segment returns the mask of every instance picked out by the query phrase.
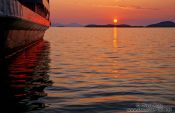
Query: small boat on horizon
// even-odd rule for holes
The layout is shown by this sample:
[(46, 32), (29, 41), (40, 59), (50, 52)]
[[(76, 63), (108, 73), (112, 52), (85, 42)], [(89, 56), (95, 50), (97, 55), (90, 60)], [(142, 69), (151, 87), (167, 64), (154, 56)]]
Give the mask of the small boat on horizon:
[(0, 0), (0, 53), (1, 57), (3, 57), (7, 58), (12, 56), (20, 51), (24, 50), (24, 49), (42, 39), (44, 35), (46, 30), (50, 27), (51, 23), (50, 21), (50, 17), (49, 0)]

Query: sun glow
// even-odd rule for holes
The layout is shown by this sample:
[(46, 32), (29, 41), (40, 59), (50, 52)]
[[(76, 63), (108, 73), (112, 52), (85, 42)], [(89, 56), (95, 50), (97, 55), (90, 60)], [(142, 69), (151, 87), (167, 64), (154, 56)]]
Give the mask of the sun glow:
[(115, 24), (119, 21), (117, 19), (113, 19), (113, 21)]

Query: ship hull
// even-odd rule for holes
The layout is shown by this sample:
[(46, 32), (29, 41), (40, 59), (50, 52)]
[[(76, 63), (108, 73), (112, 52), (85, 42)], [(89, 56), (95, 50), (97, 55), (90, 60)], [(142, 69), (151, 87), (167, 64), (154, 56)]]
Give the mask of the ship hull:
[(44, 36), (45, 31), (48, 29), (48, 26), (46, 26), (29, 21), (28, 21), (24, 19), (13, 17), (0, 17), (0, 45), (1, 57), (3, 57), (7, 58), (12, 56), (17, 53), (21, 51), (38, 41), (42, 39)]
[(36, 42), (42, 39), (46, 30), (49, 28), (50, 24), (50, 22), (48, 18), (45, 18), (33, 11), (26, 7), (22, 4), (16, 0), (0, 0), (0, 58), (8, 58), (23, 50)]

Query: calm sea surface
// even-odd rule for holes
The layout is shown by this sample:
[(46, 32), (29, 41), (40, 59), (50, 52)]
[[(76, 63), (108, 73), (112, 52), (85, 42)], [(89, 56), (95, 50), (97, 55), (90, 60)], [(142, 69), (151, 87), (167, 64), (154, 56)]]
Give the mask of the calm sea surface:
[[(158, 113), (162, 112), (172, 112), (175, 108), (175, 28), (92, 28), (50, 28), (46, 33), (43, 41), (31, 50), (31, 49), (20, 55), (10, 64), (8, 72), (21, 77), (25, 75), (31, 77), (30, 82), (29, 81), (26, 87), (26, 81), (23, 81), (24, 88), (29, 87), (27, 91), (26, 95), (35, 95), (29, 98), (28, 96), (20, 100), (23, 106), (24, 102), (32, 103), (29, 110), (36, 110), (29, 113), (126, 113), (132, 110), (136, 110), (133, 112), (140, 112), (144, 110), (150, 113), (157, 110)], [(25, 95), (18, 94), (14, 95), (20, 98)], [(17, 79), (19, 83), (23, 82)], [(29, 104), (24, 103), (28, 107)], [(22, 67), (26, 69), (21, 69)]]

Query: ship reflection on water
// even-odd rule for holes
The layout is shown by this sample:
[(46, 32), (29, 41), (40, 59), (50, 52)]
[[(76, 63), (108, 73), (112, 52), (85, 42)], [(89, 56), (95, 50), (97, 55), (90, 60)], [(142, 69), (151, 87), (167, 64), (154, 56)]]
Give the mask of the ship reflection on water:
[(4, 60), (0, 62), (0, 104), (0, 108), (3, 112), (4, 109), (7, 112), (20, 112), (33, 110), (37, 109), (41, 109), (45, 107), (45, 104), (38, 100), (42, 97), (47, 96), (47, 95), (44, 91), (45, 88), (51, 85), (52, 85), (52, 81), (49, 80), (49, 75), (47, 74), (49, 70), (49, 61), (50, 63), (49, 54), (49, 43), (43, 40), (37, 44), (33, 46), (21, 53), (19, 55), (12, 59)]

